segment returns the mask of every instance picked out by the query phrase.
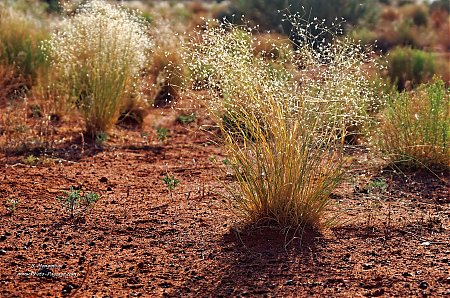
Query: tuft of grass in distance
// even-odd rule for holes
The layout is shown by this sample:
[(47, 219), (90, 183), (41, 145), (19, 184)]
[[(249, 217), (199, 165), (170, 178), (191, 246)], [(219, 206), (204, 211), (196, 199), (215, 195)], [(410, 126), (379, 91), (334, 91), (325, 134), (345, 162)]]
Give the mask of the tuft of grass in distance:
[(398, 91), (404, 90), (409, 85), (412, 87), (421, 83), (425, 83), (431, 79), (435, 73), (435, 59), (433, 54), (421, 50), (405, 47), (398, 47), (389, 53), (388, 60), (388, 75), (391, 80), (391, 82), (397, 84)]
[(33, 80), (37, 79), (38, 75), (46, 70), (48, 66), (45, 56), (45, 50), (40, 47), (41, 42), (48, 38), (49, 33), (41, 20), (27, 12), (14, 9), (14, 5), (10, 6), (6, 4), (0, 4), (0, 63), (14, 66), (19, 73), (27, 80)]
[(391, 158), (393, 162), (399, 162), (429, 166), (442, 166), (446, 167), (450, 166), (450, 90), (446, 88), (442, 80), (435, 79), (434, 81), (422, 86), (413, 93), (404, 92), (393, 95), (388, 103), (385, 111), (383, 112), (379, 132), (375, 135), (375, 139), (380, 149)]
[(76, 215), (84, 214), (88, 209), (92, 208), (93, 204), (101, 197), (96, 193), (91, 191), (83, 195), (81, 194), (81, 190), (75, 188), (71, 186), (69, 192), (65, 191), (63, 196), (57, 196), (57, 200), (61, 203), (66, 212), (70, 214), (70, 218), (72, 218)]
[(140, 17), (122, 8), (100, 0), (92, 0), (80, 6), (75, 15), (65, 20), (60, 31), (53, 34), (51, 40), (44, 46), (49, 50), (54, 72), (58, 73), (59, 79), (53, 84), (59, 94), (65, 94), (69, 97), (68, 102), (77, 106), (84, 116), (86, 127), (86, 131), (94, 136), (99, 131), (108, 131), (117, 121), (125, 99), (132, 95), (140, 81), (140, 72), (146, 64), (147, 52), (152, 46), (151, 40), (147, 35), (147, 25)]
[[(187, 47), (187, 61), (195, 88), (208, 90), (209, 94), (203, 97), (197, 94), (204, 102), (222, 132), (222, 141), (228, 155), (227, 164), (235, 175), (238, 188), (231, 184), (228, 188), (238, 215), (253, 222), (274, 222), (283, 227), (301, 228), (306, 226), (317, 229), (327, 226), (331, 221), (330, 210), (333, 203), (329, 196), (339, 184), (345, 172), (346, 162), (344, 140), (350, 126), (364, 125), (370, 118), (367, 112), (376, 102), (364, 68), (365, 63), (370, 61), (369, 54), (364, 48), (348, 39), (335, 38), (331, 44), (315, 36), (308, 28), (315, 27), (326, 30), (324, 23), (318, 20), (311, 24), (296, 16), (291, 19), (301, 42), (296, 45), (297, 50), (278, 59), (275, 64), (261, 55), (255, 56), (252, 28), (236, 26), (226, 23), (216, 27), (217, 21), (208, 22), (198, 36), (193, 36)], [(205, 78), (202, 85), (194, 83), (199, 78)]]

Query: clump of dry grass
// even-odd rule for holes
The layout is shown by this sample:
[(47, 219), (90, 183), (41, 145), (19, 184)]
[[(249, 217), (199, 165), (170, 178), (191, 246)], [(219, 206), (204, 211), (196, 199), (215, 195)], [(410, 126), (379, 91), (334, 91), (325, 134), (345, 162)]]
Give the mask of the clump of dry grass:
[[(252, 28), (224, 24), (216, 27), (217, 21), (210, 22), (197, 36), (193, 36), (187, 47), (187, 60), (195, 87), (209, 89), (209, 95), (203, 98), (222, 133), (224, 146), (228, 153), (231, 167), (238, 185), (238, 191), (232, 185), (229, 190), (238, 214), (252, 221), (275, 222), (284, 227), (305, 227), (320, 228), (326, 226), (331, 218), (329, 212), (331, 205), (330, 194), (337, 187), (345, 170), (344, 139), (349, 126), (364, 124), (369, 118), (366, 109), (375, 102), (363, 65), (369, 60), (368, 53), (361, 47), (346, 39), (336, 39), (331, 43), (324, 42), (321, 37), (312, 35), (308, 28), (312, 25), (326, 30), (323, 23), (318, 21), (312, 24), (306, 23), (300, 18), (294, 18), (293, 23), (302, 42), (296, 45), (297, 50), (279, 60), (279, 65), (295, 65), (297, 69), (274, 66), (272, 62), (261, 56), (254, 56)], [(197, 78), (204, 78), (204, 85), (195, 84)]]
[(67, 96), (68, 102), (78, 107), (84, 117), (86, 124), (86, 131), (94, 135), (99, 132), (108, 131), (117, 121), (125, 98), (132, 96), (140, 80), (140, 73), (146, 64), (147, 52), (152, 46), (151, 41), (147, 34), (147, 25), (137, 14), (100, 0), (94, 0), (81, 5), (74, 16), (66, 19), (60, 31), (55, 33), (47, 45), (52, 63), (53, 70), (59, 77), (54, 86), (57, 90), (58, 96)]

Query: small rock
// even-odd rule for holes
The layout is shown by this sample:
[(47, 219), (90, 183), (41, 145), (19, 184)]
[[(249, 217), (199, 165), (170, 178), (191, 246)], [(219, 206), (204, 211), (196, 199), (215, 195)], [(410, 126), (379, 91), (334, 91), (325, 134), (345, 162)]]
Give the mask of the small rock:
[(374, 264), (370, 263), (366, 263), (362, 265), (363, 269), (366, 270), (371, 269), (375, 267)]
[(427, 289), (428, 287), (428, 283), (425, 281), (421, 281), (418, 286), (419, 286), (420, 289)]
[(65, 284), (62, 290), (62, 294), (65, 295), (70, 294), (73, 289), (75, 288), (75, 286), (69, 283), (70, 284)]
[(9, 232), (5, 232), (5, 234), (4, 235), (8, 237), (9, 236), (11, 236), (11, 233)]
[(5, 241), (7, 238), (7, 236), (5, 235), (1, 235), (0, 237), (0, 241)]
[(403, 275), (401, 276), (406, 277), (410, 277), (413, 275), (409, 272), (405, 272), (401, 274)]
[(447, 258), (445, 258), (440, 261), (443, 263), (449, 263), (449, 259)]
[(141, 262), (137, 264), (137, 266), (139, 269), (143, 269), (144, 268), (144, 264), (145, 263)]
[(112, 191), (112, 189), (109, 185), (106, 190), (108, 191)]
[(371, 296), (374, 297), (378, 297), (384, 295), (385, 291), (383, 288), (379, 288), (381, 289), (376, 289), (376, 290), (372, 292)]
[(40, 231), (42, 233), (46, 232), (46, 229), (45, 228), (41, 228)]
[(285, 285), (290, 286), (294, 285), (295, 283), (291, 278), (289, 281), (288, 279), (285, 283)]
[(429, 246), (431, 243), (428, 241), (424, 241), (426, 242), (422, 242), (421, 245), (424, 246)]
[(0, 255), (5, 255), (6, 254), (6, 250), (2, 249), (0, 249)]
[(106, 177), (102, 177), (98, 180), (103, 183), (109, 182), (108, 181), (108, 179)]
[(93, 241), (91, 241), (88, 245), (92, 247), (93, 246), (95, 246), (95, 242)]

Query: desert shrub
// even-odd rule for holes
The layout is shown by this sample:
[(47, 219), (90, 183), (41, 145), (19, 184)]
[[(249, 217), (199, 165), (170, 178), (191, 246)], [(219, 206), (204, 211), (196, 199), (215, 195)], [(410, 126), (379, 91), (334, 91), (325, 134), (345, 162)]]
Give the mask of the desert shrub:
[[(223, 143), (229, 157), (230, 165), (239, 188), (229, 187), (230, 193), (239, 215), (254, 222), (274, 222), (285, 227), (296, 227), (307, 226), (319, 229), (329, 223), (330, 194), (338, 185), (345, 170), (344, 139), (348, 126), (360, 124), (366, 120), (366, 108), (373, 99), (362, 67), (369, 57), (362, 48), (346, 39), (335, 39), (332, 44), (322, 43), (306, 29), (312, 26), (323, 26), (321, 22), (311, 25), (295, 17), (293, 23), (304, 42), (297, 45), (297, 51), (292, 55), (287, 55), (284, 62), (298, 66), (298, 71), (271, 67), (271, 61), (254, 54), (252, 29), (226, 23), (220, 26), (208, 26), (190, 41), (187, 47), (188, 56), (186, 60), (192, 73), (208, 76), (206, 87), (210, 92), (203, 100), (221, 130)], [(320, 43), (319, 48), (313, 43)]]
[(435, 72), (435, 61), (434, 56), (430, 53), (425, 52), (421, 50), (402, 47), (398, 47), (389, 53), (388, 62), (388, 74), (392, 82), (396, 84), (399, 90), (404, 90), (408, 83), (414, 85), (426, 82), (431, 79)]
[(75, 15), (65, 20), (61, 30), (53, 34), (51, 39), (46, 45), (49, 50), (52, 61), (53, 71), (60, 76), (54, 88), (59, 88), (58, 94), (68, 94), (68, 101), (76, 105), (83, 114), (86, 124), (86, 131), (94, 135), (98, 132), (107, 131), (116, 123), (125, 99), (129, 97), (135, 91), (140, 79), (140, 72), (146, 63), (147, 52), (151, 47), (151, 42), (146, 33), (146, 24), (137, 15), (119, 7), (100, 0), (93, 0), (79, 7)]
[(440, 165), (450, 167), (450, 91), (441, 80), (435, 80), (424, 86), (412, 93), (405, 92), (395, 94), (389, 101), (385, 111), (382, 115), (381, 126), (375, 138), (380, 149), (386, 154), (395, 162), (406, 162), (410, 164), (416, 164), (428, 166)]
[(332, 21), (337, 18), (345, 18), (349, 24), (356, 24), (365, 19), (368, 23), (375, 16), (378, 10), (377, 1), (370, 0), (362, 2), (357, 0), (307, 0), (295, 1), (277, 0), (273, 1), (251, 0), (233, 0), (234, 8), (235, 13), (245, 15), (246, 19), (251, 20), (260, 25), (263, 30), (275, 30), (284, 33), (289, 33), (292, 28), (290, 22), (283, 23), (283, 12), (288, 12), (291, 14), (297, 14), (298, 13), (305, 14), (305, 18), (312, 20), (315, 18), (324, 19), (328, 22), (327, 25), (331, 26)]
[(47, 38), (49, 34), (43, 23), (34, 16), (28, 13), (22, 12), (6, 6), (5, 4), (0, 4), (0, 63), (15, 66), (17, 71), (27, 79), (36, 79), (39, 72), (44, 70), (46, 66), (45, 51), (40, 47), (40, 43)]

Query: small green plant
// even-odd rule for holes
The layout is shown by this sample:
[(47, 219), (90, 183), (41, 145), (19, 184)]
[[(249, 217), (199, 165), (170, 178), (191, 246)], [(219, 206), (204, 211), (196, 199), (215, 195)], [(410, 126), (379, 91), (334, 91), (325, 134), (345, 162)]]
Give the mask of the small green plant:
[(172, 199), (172, 194), (173, 190), (177, 187), (180, 182), (181, 181), (177, 179), (172, 175), (166, 174), (162, 179), (164, 182), (170, 194), (170, 195)]
[(193, 113), (189, 114), (186, 115), (184, 114), (178, 116), (177, 120), (181, 123), (185, 125), (194, 122), (196, 119), (196, 115)]
[(160, 142), (164, 142), (168, 137), (168, 132), (167, 128), (162, 127), (158, 127), (157, 130), (157, 137)]
[(391, 82), (397, 84), (398, 90), (404, 90), (409, 83), (412, 87), (421, 83), (426, 83), (432, 78), (435, 73), (435, 69), (436, 65), (434, 56), (430, 53), (419, 50), (406, 47), (398, 47), (391, 51), (388, 58), (388, 74)]
[(38, 161), (40, 159), (32, 154), (31, 154), (29, 155), (25, 158), (23, 160), (25, 164), (32, 166), (36, 164)]
[(450, 166), (450, 90), (446, 88), (442, 80), (435, 79), (434, 82), (421, 86), (419, 89), (412, 93), (403, 92), (403, 93), (394, 94), (390, 100), (382, 116), (380, 129), (374, 137), (381, 151), (388, 155), (393, 162), (422, 165), (427, 166)]
[(38, 118), (42, 117), (42, 111), (40, 105), (36, 104), (35, 104), (30, 107), (32, 117), (34, 118)]
[(8, 207), (8, 211), (9, 209), (10, 213), (14, 213), (16, 211), (17, 207), (20, 203), (20, 200), (18, 199), (10, 199), (7, 201)]
[(106, 142), (108, 141), (109, 137), (107, 133), (103, 131), (100, 131), (96, 133), (95, 140), (96, 145), (101, 146)]
[(375, 179), (370, 181), (366, 188), (369, 193), (382, 193), (386, 191), (388, 187), (388, 185), (385, 179), (381, 178), (377, 178)]
[(57, 200), (61, 203), (66, 212), (70, 214), (70, 218), (72, 218), (76, 215), (82, 214), (92, 207), (93, 205), (100, 197), (97, 193), (93, 192), (88, 192), (83, 196), (80, 189), (75, 189), (72, 185), (69, 191), (64, 191), (64, 196), (57, 196)]

